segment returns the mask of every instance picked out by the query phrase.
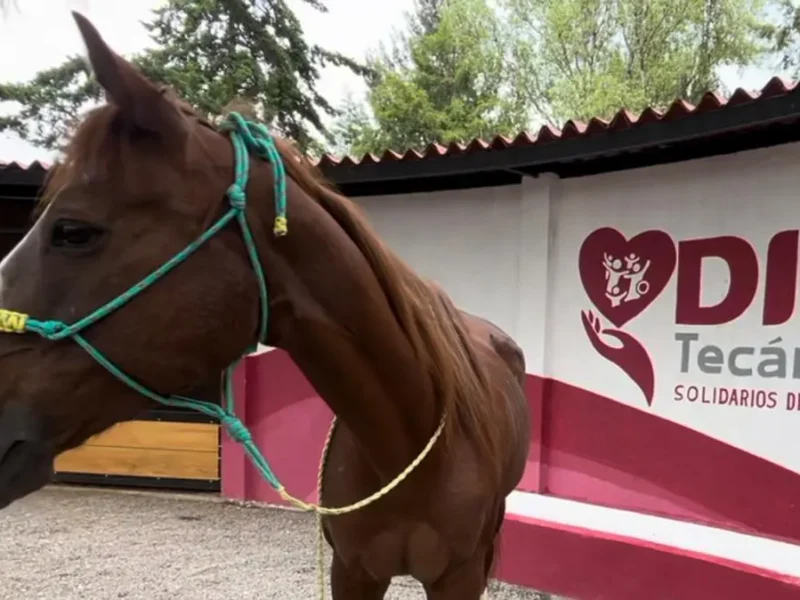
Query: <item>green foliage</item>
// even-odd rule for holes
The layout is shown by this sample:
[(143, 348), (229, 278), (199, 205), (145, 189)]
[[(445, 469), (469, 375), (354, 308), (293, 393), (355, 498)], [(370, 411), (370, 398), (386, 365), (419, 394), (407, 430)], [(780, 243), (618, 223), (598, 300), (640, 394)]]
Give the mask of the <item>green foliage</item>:
[(0, 101), (13, 101), (22, 106), (17, 112), (6, 116), (0, 115), (0, 131), (11, 130), (22, 138), (49, 149), (56, 148), (78, 116), (80, 110), (88, 101), (101, 99), (101, 91), (94, 80), (89, 77), (91, 71), (82, 57), (72, 57), (61, 65), (38, 73), (31, 81), (20, 84), (0, 84)]
[[(415, 13), (409, 18), (408, 33), (370, 62), (378, 76), (370, 80), (366, 107), (349, 98), (336, 128), (340, 150), (360, 153), (422, 146), (430, 141), (446, 142), (514, 133), (531, 126), (533, 118), (558, 125), (569, 119), (586, 120), (594, 116), (607, 117), (624, 107), (636, 112), (648, 106), (666, 107), (678, 97), (696, 101), (705, 91), (720, 89), (719, 66), (748, 66), (760, 60), (768, 49), (773, 31), (764, 16), (765, 0), (495, 0), (418, 0)], [(793, 15), (800, 24), (800, 12)]]
[(608, 117), (624, 106), (635, 112), (648, 106), (665, 107), (678, 97), (696, 101), (705, 91), (721, 88), (718, 68), (724, 65), (747, 66), (761, 57), (767, 48), (761, 37), (766, 26), (763, 0), (574, 0), (503, 0), (509, 24), (509, 35), (513, 36), (520, 77), (518, 83), (527, 90), (527, 96), (540, 114), (550, 121), (561, 122), (570, 118), (585, 120), (594, 116)]
[(790, 77), (795, 78), (800, 78), (800, 2), (796, 0), (774, 0), (772, 6), (774, 17), (769, 26), (763, 29), (762, 38), (768, 42), (776, 57), (776, 66)]
[[(315, 132), (330, 140), (330, 134), (322, 123), (322, 114), (333, 115), (337, 112), (315, 89), (321, 69), (328, 65), (345, 66), (360, 74), (368, 72), (363, 66), (341, 55), (306, 42), (298, 19), (283, 0), (168, 0), (145, 25), (157, 47), (131, 59), (154, 81), (172, 86), (178, 94), (211, 119), (217, 118), (232, 100), (246, 100), (254, 105), (259, 116), (306, 149), (315, 147)], [(57, 147), (83, 109), (101, 98), (101, 92), (88, 75), (88, 69), (81, 58), (75, 57), (56, 68), (43, 71), (26, 83), (0, 85), (0, 100), (20, 102), (19, 112), (0, 120), (0, 131), (11, 130), (35, 144), (49, 148)], [(320, 0), (302, 0), (318, 10), (326, 11)]]
[(368, 108), (349, 98), (344, 105), (342, 118), (335, 124), (340, 149), (357, 154), (368, 152), (379, 153), (388, 148), (403, 149), (423, 146), (431, 142), (447, 143), (503, 133), (515, 133), (526, 125), (528, 120), (527, 107), (509, 75), (510, 55), (498, 17), (485, 0), (418, 0), (416, 12), (409, 19), (409, 33), (396, 40), (389, 50), (384, 49), (368, 63), (376, 74), (368, 80)]

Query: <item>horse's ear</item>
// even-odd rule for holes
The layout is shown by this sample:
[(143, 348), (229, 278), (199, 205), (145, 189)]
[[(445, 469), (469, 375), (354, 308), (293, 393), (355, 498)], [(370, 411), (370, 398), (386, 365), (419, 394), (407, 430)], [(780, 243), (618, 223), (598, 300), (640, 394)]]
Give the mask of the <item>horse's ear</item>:
[(71, 11), (86, 46), (91, 67), (98, 81), (104, 90), (109, 101), (119, 106), (125, 118), (139, 128), (161, 134), (167, 137), (177, 136), (182, 140), (188, 135), (188, 124), (177, 107), (165, 97), (163, 91), (157, 87), (142, 74), (129, 62), (117, 54), (108, 46), (92, 23), (80, 13)]

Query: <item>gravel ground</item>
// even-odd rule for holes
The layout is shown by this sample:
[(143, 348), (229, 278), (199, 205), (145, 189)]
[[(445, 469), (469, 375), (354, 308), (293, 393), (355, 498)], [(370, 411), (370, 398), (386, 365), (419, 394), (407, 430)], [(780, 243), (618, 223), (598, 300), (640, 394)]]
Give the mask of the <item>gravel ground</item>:
[[(313, 600), (317, 599), (314, 519), (310, 515), (270, 509), (248, 507), (195, 497), (119, 492), (81, 488), (48, 487), (0, 512), (0, 599), (5, 600), (110, 600), (114, 599), (137, 600)], [(536, 593), (500, 584), (491, 586), (491, 600), (544, 600)], [(402, 579), (396, 581), (386, 596), (387, 600), (424, 599), (423, 593), (416, 583)]]

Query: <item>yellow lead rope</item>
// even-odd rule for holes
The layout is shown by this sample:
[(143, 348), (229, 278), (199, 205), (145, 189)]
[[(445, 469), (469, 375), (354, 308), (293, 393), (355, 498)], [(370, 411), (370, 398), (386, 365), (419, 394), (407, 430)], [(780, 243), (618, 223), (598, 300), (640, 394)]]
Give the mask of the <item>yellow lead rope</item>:
[[(320, 600), (325, 600), (325, 592), (324, 537), (322, 519), (323, 515), (339, 515), (354, 512), (371, 504), (388, 494), (407, 478), (430, 452), (442, 433), (445, 425), (446, 413), (442, 418), (439, 425), (427, 444), (416, 458), (388, 484), (373, 494), (355, 503), (341, 507), (324, 507), (317, 503), (308, 503), (293, 496), (282, 486), (277, 491), (282, 499), (296, 508), (306, 512), (316, 512), (317, 528), (317, 546), (319, 593)], [(322, 483), (330, 446), (337, 423), (335, 415), (329, 429), (322, 452), (317, 477), (317, 489), (320, 502), (322, 495)]]

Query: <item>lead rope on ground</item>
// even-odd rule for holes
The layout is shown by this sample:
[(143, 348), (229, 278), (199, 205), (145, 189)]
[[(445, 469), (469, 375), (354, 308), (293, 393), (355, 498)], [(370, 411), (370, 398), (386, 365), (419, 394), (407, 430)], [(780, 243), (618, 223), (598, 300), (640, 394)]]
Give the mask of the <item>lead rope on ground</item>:
[[(193, 242), (139, 282), (106, 304), (71, 325), (55, 320), (37, 320), (25, 314), (0, 308), (0, 333), (35, 333), (46, 339), (53, 341), (70, 338), (101, 366), (121, 382), (146, 397), (166, 406), (188, 408), (218, 420), (233, 440), (240, 444), (258, 471), (285, 502), (298, 509), (316, 514), (318, 533), (319, 600), (325, 600), (323, 516), (341, 515), (362, 509), (388, 494), (404, 481), (429, 453), (443, 432), (446, 419), (445, 413), (432, 437), (414, 461), (379, 491), (355, 503), (340, 507), (324, 507), (316, 503), (308, 503), (290, 494), (284, 487), (255, 443), (247, 426), (236, 416), (233, 375), (241, 360), (256, 349), (258, 344), (245, 350), (242, 356), (224, 370), (223, 406), (178, 395), (165, 396), (149, 389), (125, 373), (82, 336), (81, 332), (123, 306), (186, 260), (201, 246), (235, 219), (240, 227), (249, 258), (257, 279), (261, 312), (258, 341), (266, 343), (269, 318), (269, 300), (265, 276), (246, 214), (246, 190), (249, 174), (250, 152), (272, 164), (274, 178), (275, 214), (273, 233), (279, 237), (288, 233), (285, 169), (280, 155), (266, 126), (246, 120), (238, 112), (231, 112), (220, 128), (228, 133), (234, 149), (235, 180), (226, 193), (231, 207), (223, 216)], [(318, 496), (321, 501), (323, 477), (330, 444), (337, 424), (334, 416), (323, 448), (317, 479)]]

